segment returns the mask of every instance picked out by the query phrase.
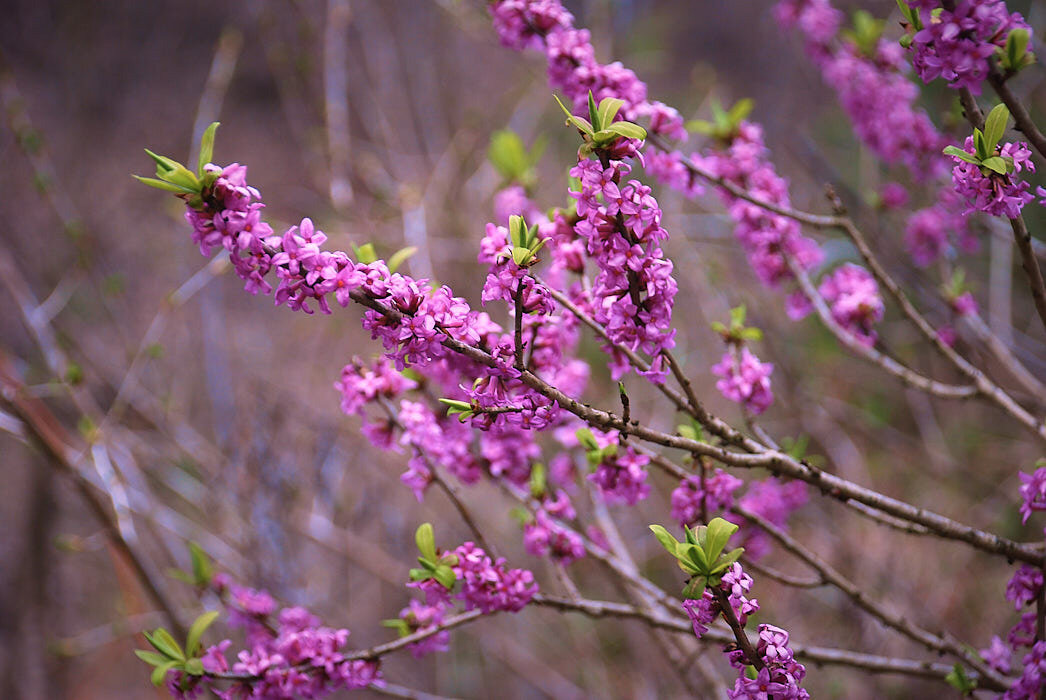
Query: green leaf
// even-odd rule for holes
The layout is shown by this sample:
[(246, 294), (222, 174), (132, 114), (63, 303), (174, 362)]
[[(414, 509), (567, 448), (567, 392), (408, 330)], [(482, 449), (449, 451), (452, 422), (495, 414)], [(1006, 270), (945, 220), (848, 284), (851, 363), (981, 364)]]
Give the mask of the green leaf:
[(616, 115), (624, 104), (623, 100), (612, 97), (606, 97), (600, 103), (598, 107), (598, 114), (599, 128), (604, 129), (613, 122)]
[(748, 341), (758, 341), (762, 339), (763, 335), (761, 329), (752, 327), (748, 327), (741, 329), (739, 333), (741, 338)]
[(180, 194), (195, 194), (195, 190), (171, 183), (156, 179), (144, 177), (136, 175), (131, 176), (146, 185), (159, 189)]
[(619, 121), (605, 126), (603, 130), (631, 139), (645, 139), (647, 135), (646, 130), (642, 127), (631, 122), (623, 121)]
[(457, 579), (451, 567), (446, 565), (442, 565), (438, 567), (434, 573), (434, 578), (448, 590), (452, 589)]
[(994, 154), (996, 146), (1004, 134), (1010, 115), (1009, 111), (1005, 104), (1001, 103), (994, 107), (985, 119), (984, 135), (986, 154), (990, 155)]
[(147, 640), (161, 653), (172, 659), (179, 660), (184, 660), (185, 656), (179, 645), (170, 633), (165, 628), (157, 628), (153, 633), (143, 632)]
[(154, 160), (157, 166), (158, 176), (162, 172), (172, 171), (176, 169), (179, 164), (175, 161), (165, 156), (161, 156), (153, 152), (148, 149), (144, 149), (147, 154)]
[(687, 131), (707, 136), (713, 135), (717, 132), (714, 124), (708, 121), (699, 119), (687, 121), (684, 126)]
[(420, 581), (425, 580), (431, 578), (431, 572), (425, 569), (417, 568), (411, 568), (409, 571), (409, 576), (412, 581)]
[(415, 540), (420, 553), (425, 557), (431, 560), (436, 560), (437, 554), (434, 538), (434, 531), (431, 523), (425, 522), (418, 527), (415, 534)]
[(977, 681), (968, 677), (964, 668), (961, 664), (955, 663), (952, 670), (945, 678), (946, 682), (964, 695), (970, 695), (977, 687)]
[(652, 524), (649, 528), (661, 544), (668, 552), (674, 556), (678, 556), (677, 552), (680, 544), (663, 526)]
[(203, 634), (219, 615), (219, 611), (208, 611), (199, 616), (192, 624), (188, 632), (186, 642), (186, 651), (189, 656), (196, 656), (198, 646), (202, 652), (202, 648), (200, 641)]
[(743, 98), (732, 106), (728, 113), (728, 117), (732, 125), (735, 127), (746, 118), (747, 118), (754, 108), (754, 101), (750, 98)]
[(206, 129), (202, 136), (198, 164), (198, 176), (203, 177), (205, 166), (210, 163), (213, 157), (213, 152), (216, 130), (219, 126), (219, 122), (212, 122)]
[(193, 575), (193, 583), (196, 585), (204, 586), (210, 583), (213, 577), (213, 566), (206, 552), (195, 542), (190, 541), (189, 545)]
[(417, 252), (418, 248), (414, 246), (409, 246), (399, 250), (388, 259), (387, 264), (390, 272), (395, 272), (403, 263)]
[(739, 547), (718, 558), (711, 572), (714, 576), (725, 571), (736, 562), (745, 551), (743, 547)]
[(508, 180), (514, 181), (522, 179), (529, 166), (525, 148), (523, 142), (517, 134), (510, 130), (501, 130), (493, 134), (488, 152), (488, 157), (492, 164), (502, 177)]
[(704, 550), (709, 564), (715, 563), (729, 539), (738, 529), (738, 525), (717, 517), (711, 520), (708, 525), (704, 546)]
[(436, 560), (428, 558), (424, 556), (420, 556), (416, 559), (422, 566), (425, 569), (431, 573), (434, 573), (438, 565)]
[(567, 116), (567, 122), (573, 125), (585, 134), (591, 137), (595, 130), (590, 122), (582, 118), (574, 116), (571, 111), (566, 108), (557, 96), (553, 95), (556, 101)]
[(988, 151), (982, 130), (976, 129), (974, 131), (974, 139), (976, 154), (981, 161), (987, 158), (991, 155)]
[(171, 660), (167, 656), (150, 651), (144, 650), (135, 650), (134, 652), (137, 657), (143, 661), (153, 666), (161, 665), (166, 663)]
[(531, 495), (536, 498), (540, 498), (548, 491), (547, 470), (544, 464), (537, 462), (532, 467), (528, 485)]
[(532, 256), (531, 251), (527, 248), (516, 246), (512, 248), (511, 254), (514, 262), (520, 267), (525, 267)]
[(166, 676), (169, 671), (180, 663), (177, 661), (168, 661), (168, 662), (155, 667), (151, 675), (151, 681), (154, 686), (159, 687), (163, 685)]
[(379, 259), (372, 243), (366, 243), (361, 246), (352, 246), (358, 262), (362, 264), (368, 264), (373, 263)]
[(591, 430), (586, 428), (582, 428), (577, 430), (575, 434), (581, 446), (587, 450), (596, 450), (600, 449), (598, 444)]
[(738, 327), (743, 326), (746, 316), (746, 305), (741, 305), (730, 310), (731, 327)]
[(696, 568), (697, 573), (704, 575), (709, 574), (711, 561), (703, 548), (693, 544), (681, 545), (679, 549), (683, 554)]
[(205, 670), (203, 666), (200, 658), (190, 658), (185, 663), (183, 668), (188, 675), (198, 676), (202, 676)]
[(599, 115), (598, 108), (594, 100), (594, 96), (591, 89), (588, 94), (588, 101), (589, 119), (594, 130), (598, 130), (602, 128), (602, 124)]
[(683, 591), (683, 595), (684, 599), (691, 599), (696, 600), (702, 598), (707, 582), (707, 578), (702, 576), (693, 576), (688, 582)]
[(973, 164), (980, 164), (980, 159), (964, 150), (955, 146), (948, 146), (943, 151), (944, 154), (956, 157)]
[(986, 159), (982, 161), (981, 165), (1001, 175), (1005, 175), (1007, 171), (1007, 164), (1005, 160), (997, 155)]
[(396, 629), (400, 637), (407, 636), (409, 633), (409, 626), (405, 620), (397, 618), (393, 619), (386, 619), (381, 621), (381, 626), (389, 628)]

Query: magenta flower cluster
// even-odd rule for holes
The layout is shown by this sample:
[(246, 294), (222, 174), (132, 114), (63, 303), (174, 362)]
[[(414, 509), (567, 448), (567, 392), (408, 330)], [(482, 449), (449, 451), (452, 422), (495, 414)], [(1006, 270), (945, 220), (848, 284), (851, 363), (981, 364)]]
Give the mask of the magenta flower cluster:
[(301, 697), (320, 698), (338, 690), (362, 688), (382, 682), (378, 662), (346, 659), (346, 646), (350, 630), (324, 627), (319, 619), (301, 607), (288, 607), (278, 610), (275, 601), (267, 593), (231, 584), (224, 575), (217, 575), (212, 582), (213, 589), (222, 597), (232, 626), (244, 627), (248, 647), (237, 653), (236, 660), (230, 664), (225, 654), (233, 642), (226, 639), (206, 649), (202, 657), (204, 676), (189, 676), (178, 671), (169, 671), (167, 678), (167, 687), (175, 698), (193, 698), (208, 690), (223, 700), (234, 700), (243, 698), (286, 699)]
[[(660, 353), (673, 347), (675, 331), (671, 326), (672, 305), (679, 286), (672, 276), (673, 266), (659, 246), (669, 236), (661, 224), (662, 212), (649, 187), (636, 180), (623, 181), (631, 168), (622, 161), (604, 154), (597, 158), (584, 158), (569, 172), (580, 180), (580, 191), (570, 193), (577, 199), (577, 213), (580, 219), (575, 225), (575, 232), (585, 241), (587, 251), (600, 269), (592, 283), (587, 306), (596, 320), (603, 324), (610, 340), (631, 350), (645, 352), (653, 358), (652, 368), (644, 373), (651, 381), (662, 383), (668, 373)], [(624, 362), (614, 362), (611, 367), (614, 379), (620, 378), (630, 365)]]
[(682, 526), (690, 526), (702, 519), (702, 512), (711, 516), (730, 509), (734, 502), (734, 492), (744, 484), (741, 480), (716, 467), (713, 473), (703, 479), (699, 476), (687, 476), (673, 491), (670, 498), (672, 517)]
[[(1034, 200), (1034, 195), (1030, 192), (1028, 183), (1016, 177), (1014, 172), (1035, 171), (1035, 165), (1031, 158), (1031, 152), (1023, 142), (1013, 143), (1002, 144), (998, 155), (1013, 160), (1013, 172), (1003, 175), (966, 161), (956, 156), (951, 156), (955, 163), (952, 172), (952, 180), (956, 191), (966, 202), (965, 214), (980, 211), (991, 215), (1015, 219), (1026, 204)], [(973, 136), (966, 138), (963, 149), (972, 155), (976, 153)]]
[(903, 163), (917, 179), (929, 179), (943, 173), (945, 162), (940, 152), (946, 142), (924, 110), (917, 105), (920, 90), (908, 79), (904, 51), (896, 41), (879, 39), (871, 55), (864, 54), (852, 40), (839, 38), (838, 30), (842, 23), (842, 13), (831, 6), (829, 0), (784, 0), (774, 9), (778, 20), (786, 26), (796, 26), (803, 35), (809, 53), (822, 73), (824, 79), (836, 92), (853, 125), (856, 135), (886, 163)]
[(884, 317), (885, 305), (879, 293), (878, 285), (873, 275), (863, 267), (847, 262), (825, 277), (819, 286), (819, 292), (829, 306), (834, 320), (861, 343), (867, 346), (874, 345), (877, 335), (874, 327)]
[(517, 612), (527, 605), (539, 590), (532, 573), (525, 569), (508, 569), (504, 557), (493, 562), (483, 549), (470, 542), (465, 542), (453, 551), (459, 562), (452, 568), (462, 587), (457, 595), (467, 610), (478, 609), (485, 614), (502, 611)]
[(928, 266), (953, 249), (969, 253), (975, 252), (979, 246), (978, 240), (971, 232), (968, 217), (964, 216), (960, 197), (953, 187), (947, 186), (939, 188), (936, 201), (930, 206), (917, 211), (908, 218), (905, 230), (905, 245), (914, 262), (921, 267)]
[(773, 395), (770, 382), (770, 376), (773, 370), (773, 364), (761, 362), (747, 347), (731, 347), (723, 355), (720, 362), (711, 368), (712, 373), (721, 378), (716, 382), (717, 389), (727, 398), (742, 405), (751, 415), (759, 415), (769, 407), (773, 400)]
[[(739, 699), (764, 700), (769, 697), (799, 700), (810, 696), (800, 685), (806, 674), (805, 667), (796, 661), (789, 645), (789, 632), (772, 625), (760, 624), (758, 642), (755, 650), (762, 662), (762, 667), (755, 678), (749, 678), (745, 670), (753, 660), (746, 659), (743, 651), (734, 645), (727, 652), (728, 658), (739, 674), (734, 685), (727, 697)], [(754, 581), (743, 570), (740, 564), (736, 563), (723, 575), (719, 587), (727, 596), (735, 617), (742, 629), (746, 624), (748, 616), (759, 610), (758, 600), (747, 598)], [(690, 620), (696, 637), (701, 638), (722, 611), (718, 597), (707, 587), (700, 598), (685, 600), (682, 605)]]
[(915, 34), (911, 47), (913, 51), (912, 63), (920, 78), (928, 83), (939, 77), (945, 79), (953, 89), (968, 88), (973, 94), (981, 94), (981, 83), (987, 78), (990, 68), (990, 58), (1004, 45), (1010, 32), (1018, 28), (1030, 29), (1019, 13), (1009, 13), (1004, 0), (958, 0), (951, 9), (942, 8), (941, 3), (933, 0), (917, 0), (907, 3), (919, 10), (923, 28)]
[(626, 444), (620, 444), (619, 439), (620, 435), (617, 430), (605, 431), (592, 430), (593, 435), (600, 447), (605, 448), (616, 444), (617, 449), (609, 452), (604, 449), (603, 458), (587, 478), (598, 487), (601, 494), (607, 503), (622, 503), (633, 505), (647, 497), (650, 492), (650, 486), (647, 482), (647, 472), (646, 467), (651, 460), (648, 456), (637, 452)]

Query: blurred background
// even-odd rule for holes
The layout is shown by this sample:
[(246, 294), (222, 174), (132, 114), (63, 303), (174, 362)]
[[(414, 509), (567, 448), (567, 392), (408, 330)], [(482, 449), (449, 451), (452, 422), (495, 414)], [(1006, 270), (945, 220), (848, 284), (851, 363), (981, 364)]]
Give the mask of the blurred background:
[[(566, 173), (577, 147), (552, 100), (541, 56), (501, 48), (480, 0), (330, 0), (160, 3), (62, 0), (6, 0), (0, 13), (0, 164), (0, 351), (3, 363), (41, 398), (86, 463), (113, 492), (120, 525), (188, 618), (200, 609), (191, 590), (164, 573), (189, 564), (185, 540), (197, 540), (232, 577), (350, 628), (357, 647), (391, 638), (378, 623), (406, 606), (414, 527), (430, 519), (442, 545), (467, 540), (467, 532), (440, 492), (419, 505), (398, 480), (405, 462), (371, 448), (331, 387), (345, 362), (377, 352), (353, 308), (329, 317), (292, 314), (244, 292), (222, 263), (208, 264), (190, 242), (181, 203), (130, 179), (153, 169), (142, 147), (185, 160), (208, 122), (220, 120), (215, 161), (245, 163), (277, 231), (310, 215), (337, 249), (372, 241), (383, 257), (408, 244), (420, 247), (405, 271), (444, 282), (477, 304), (484, 276), (475, 258), (500, 180), (485, 157), (492, 132), (513, 128), (527, 144), (549, 137), (534, 198), (541, 208), (566, 205)], [(718, 395), (709, 369), (724, 349), (708, 325), (742, 302), (765, 335), (757, 354), (774, 363), (775, 405), (760, 422), (776, 438), (805, 438), (844, 477), (1017, 540), (1036, 536), (1017, 516), (1017, 471), (1028, 470), (1042, 451), (1021, 429), (984, 402), (945, 402), (911, 391), (846, 353), (812, 318), (795, 324), (784, 316), (782, 298), (757, 284), (714, 197), (690, 203), (658, 187), (681, 289), (675, 315), (685, 370), (713, 411), (740, 424), (738, 409)], [(884, 181), (898, 180), (855, 141), (845, 115), (794, 37), (774, 21), (770, 2), (588, 0), (565, 3), (591, 32), (601, 61), (621, 60), (649, 84), (651, 96), (679, 108), (686, 118), (709, 116), (709, 101), (749, 97), (797, 206), (824, 213), (823, 185), (833, 183), (892, 270), (935, 323), (948, 322), (948, 310), (935, 293), (940, 271), (915, 268), (902, 247), (904, 215), (885, 215), (865, 203)], [(162, 698), (131, 651), (144, 644), (136, 632), (163, 623), (121, 554), (112, 548), (75, 484), (4, 415), (0, 443), (0, 696), (11, 698)], [(383, 664), (389, 679), (437, 693), (470, 697), (672, 697), (686, 694), (642, 625), (527, 610), (454, 631), (450, 653), (417, 661), (401, 654)], [(951, 632), (980, 649), (1015, 622), (1002, 591), (1012, 570), (962, 546), (898, 534), (814, 494), (792, 523), (793, 534), (868, 590), (929, 629)], [(930, 654), (859, 615), (835, 590), (797, 591), (756, 576), (764, 620), (788, 628), (796, 642), (924, 659)], [(1040, 379), (1046, 378), (1045, 342), (1009, 244), (982, 226), (980, 254), (962, 259), (985, 319)], [(669, 522), (667, 496), (675, 485), (658, 473), (653, 496), (636, 508), (613, 510), (643, 572), (674, 593), (679, 575), (644, 529), (649, 522)], [(816, 698), (916, 697), (947, 688), (838, 668), (810, 668), (806, 686)], [(515, 566), (530, 567), (551, 592), (558, 586), (545, 563), (526, 555), (507, 499), (483, 483), (465, 492), (483, 527)], [(881, 328), (884, 346), (939, 379), (956, 379), (892, 308)], [(676, 424), (672, 412), (635, 382), (632, 415), (664, 429)], [(587, 399), (614, 407), (616, 390), (590, 337), (583, 347), (595, 370)], [(939, 126), (960, 135), (949, 90), (933, 84), (924, 99)], [(591, 597), (615, 597), (601, 569), (584, 559), (571, 570)], [(1046, 105), (1041, 64), (1018, 82), (1038, 118)], [(960, 327), (959, 345), (1008, 387), (1007, 378)], [(1010, 2), (1036, 27), (1046, 24), (1042, 3)], [(825, 247), (832, 263), (855, 255), (838, 239)], [(799, 575), (797, 562), (773, 553), (768, 564)], [(864, 3), (874, 13), (894, 12), (888, 31), (898, 32), (893, 4)], [(1037, 234), (1046, 222), (1033, 205), (1028, 224)], [(911, 188), (914, 204), (928, 204), (933, 193)]]

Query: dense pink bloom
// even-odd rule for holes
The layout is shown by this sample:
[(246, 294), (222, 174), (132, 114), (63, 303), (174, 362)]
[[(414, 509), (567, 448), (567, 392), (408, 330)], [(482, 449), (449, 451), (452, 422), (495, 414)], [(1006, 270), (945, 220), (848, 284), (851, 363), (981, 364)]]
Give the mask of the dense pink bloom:
[(873, 345), (877, 335), (874, 327), (883, 317), (885, 309), (875, 278), (864, 268), (850, 263), (846, 263), (824, 278), (819, 287), (819, 292), (828, 304), (835, 320), (841, 327), (849, 332), (861, 343), (868, 346)]
[(1010, 30), (1029, 27), (1019, 13), (1010, 14), (1003, 0), (957, 0), (953, 10), (941, 9), (938, 16), (932, 17), (928, 7), (919, 10), (924, 28), (915, 34), (912, 46), (914, 67), (920, 77), (927, 83), (939, 77), (947, 80), (951, 88), (968, 88), (975, 94), (980, 94), (981, 84), (987, 76), (990, 68), (989, 60), (999, 47), (1003, 47)]
[(705, 507), (710, 517), (717, 512), (728, 510), (734, 503), (733, 494), (744, 482), (716, 467), (713, 474), (706, 477), (703, 488), (700, 476), (687, 476), (671, 494), (671, 515), (681, 525), (692, 525), (699, 521), (702, 511), (702, 501), (705, 500)]
[(1020, 512), (1022, 516), (1022, 522), (1026, 523), (1032, 512), (1046, 510), (1046, 466), (1037, 468), (1031, 475), (1022, 472), (1018, 473), (1021, 483), (1019, 490), (1022, 501)]
[(538, 586), (529, 570), (521, 569), (507, 569), (503, 558), (492, 561), (483, 550), (471, 542), (466, 542), (454, 550), (459, 562), (453, 569), (462, 587), (457, 597), (464, 602), (467, 610), (479, 609), (485, 614), (498, 611), (517, 612), (527, 605), (538, 591)]
[(709, 590), (705, 590), (701, 598), (683, 600), (682, 607), (689, 617), (696, 637), (700, 639), (703, 634), (708, 631), (708, 626), (715, 620), (719, 611), (714, 596)]
[[(407, 623), (409, 633), (432, 630), (443, 622), (446, 606), (425, 604), (415, 600), (410, 600), (408, 607), (401, 611), (399, 617)], [(449, 644), (449, 632), (444, 630), (434, 634), (419, 642), (412, 644), (408, 647), (415, 658), (420, 658), (430, 653), (447, 651)]]
[(524, 544), (527, 552), (535, 556), (542, 557), (548, 556), (565, 566), (585, 555), (584, 543), (579, 535), (556, 524), (543, 510), (539, 510), (533, 522), (525, 526), (524, 535)]
[[(1034, 200), (1034, 196), (1028, 191), (1028, 183), (1016, 177), (1015, 173), (1003, 175), (990, 171), (986, 175), (980, 166), (965, 161), (955, 156), (951, 156), (955, 163), (952, 173), (952, 180), (956, 191), (966, 202), (966, 214), (978, 211), (1013, 219), (1018, 217), (1024, 205)], [(1004, 143), (999, 152), (1000, 156), (1013, 158), (1015, 172), (1018, 173), (1025, 169), (1034, 173), (1035, 169), (1028, 146), (1023, 143)], [(972, 155), (976, 153), (973, 137), (967, 137), (963, 149)]]
[(646, 483), (647, 477), (646, 465), (650, 462), (649, 457), (638, 453), (626, 446), (621, 446), (616, 455), (604, 459), (588, 477), (590, 481), (597, 485), (604, 499), (609, 502), (622, 502), (632, 506), (650, 494), (650, 486)]
[(763, 363), (750, 352), (746, 346), (737, 351), (731, 348), (724, 354), (720, 362), (712, 367), (712, 372), (720, 378), (716, 384), (717, 389), (727, 398), (741, 404), (753, 415), (762, 414), (774, 401), (769, 378), (773, 370), (773, 363)]
[(1023, 564), (1015, 573), (1008, 583), (1006, 590), (1006, 599), (1012, 602), (1017, 611), (1035, 600), (1043, 586), (1043, 574), (1042, 569)]
[(989, 666), (1000, 673), (1007, 674), (1011, 672), (1012, 651), (1010, 647), (997, 636), (993, 636), (989, 647), (980, 650), (979, 652), (982, 657)]

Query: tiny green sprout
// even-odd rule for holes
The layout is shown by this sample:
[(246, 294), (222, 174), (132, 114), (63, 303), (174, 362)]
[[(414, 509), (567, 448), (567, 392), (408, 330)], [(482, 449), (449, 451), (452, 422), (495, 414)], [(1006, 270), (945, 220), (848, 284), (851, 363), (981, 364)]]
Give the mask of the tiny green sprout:
[(976, 679), (972, 679), (967, 675), (964, 667), (957, 662), (946, 676), (945, 681), (957, 690), (964, 696), (971, 696), (977, 687), (977, 683)]
[(203, 172), (213, 156), (215, 133), (219, 123), (215, 122), (208, 126), (202, 137), (199, 158), (196, 172), (191, 171), (184, 165), (168, 157), (159, 155), (147, 149), (144, 150), (156, 164), (156, 178), (151, 178), (133, 175), (135, 179), (149, 186), (174, 193), (187, 198), (199, 197), (206, 188), (213, 184), (216, 175)]
[(219, 615), (218, 611), (208, 611), (196, 618), (189, 629), (184, 650), (167, 630), (161, 627), (152, 632), (144, 631), (143, 634), (155, 651), (135, 650), (136, 656), (153, 667), (151, 678), (153, 684), (158, 687), (162, 685), (168, 672), (172, 670), (181, 671), (189, 676), (201, 676), (205, 672), (201, 659), (204, 649), (202, 636)]
[(582, 155), (588, 155), (595, 150), (608, 149), (618, 138), (637, 139), (646, 139), (647, 133), (644, 128), (632, 122), (622, 120), (614, 121), (625, 101), (607, 96), (597, 105), (591, 90), (588, 95), (589, 121), (573, 115), (558, 97), (554, 95), (555, 100), (567, 117), (566, 123), (575, 127), (582, 134), (584, 141), (581, 151)]
[(749, 98), (744, 98), (735, 103), (729, 110), (724, 110), (720, 102), (714, 98), (710, 103), (713, 116), (712, 121), (700, 120), (693, 120), (686, 123), (685, 128), (689, 131), (714, 138), (722, 142), (728, 142), (736, 136), (741, 123), (748, 117), (754, 107), (754, 101)]
[(842, 35), (853, 43), (861, 53), (867, 56), (874, 55), (880, 37), (882, 33), (885, 22), (874, 17), (865, 10), (857, 10), (853, 17), (853, 28), (843, 30)]
[(995, 106), (985, 119), (984, 130), (974, 129), (975, 154), (970, 154), (964, 149), (954, 146), (949, 146), (944, 149), (945, 154), (979, 166), (984, 175), (988, 176), (992, 173), (1003, 176), (1014, 171), (1014, 162), (1012, 157), (997, 155), (997, 147), (1005, 132), (1010, 115), (1008, 108), (1003, 103)]
[(475, 414), (474, 408), (470, 403), (458, 400), (444, 398), (440, 398), (439, 402), (447, 406), (447, 415), (450, 416), (458, 415), (459, 421), (463, 423)]
[(1008, 74), (1013, 74), (1035, 62), (1035, 56), (1027, 50), (1031, 38), (1029, 30), (1025, 28), (1018, 28), (1012, 30), (1008, 35), (1004, 46), (996, 49), (996, 54), (1001, 68)]
[(737, 345), (750, 341), (758, 341), (762, 339), (762, 331), (758, 328), (745, 326), (746, 312), (746, 307), (743, 305), (730, 309), (730, 325), (726, 326), (720, 322), (712, 322), (711, 326), (713, 330), (721, 336), (725, 342)]
[(545, 244), (547, 240), (539, 237), (537, 224), (528, 227), (523, 217), (519, 215), (510, 215), (509, 220), (509, 226), (510, 240), (512, 244), (511, 254), (514, 262), (520, 267), (524, 268), (532, 266), (538, 262), (537, 254)]
[(543, 463), (538, 462), (533, 464), (528, 485), (531, 494), (534, 498), (541, 499), (548, 491), (547, 469)]
[(353, 251), (359, 263), (364, 264), (370, 264), (376, 262), (378, 258), (374, 245), (368, 242), (360, 246), (352, 245)]
[(387, 259), (387, 266), (390, 272), (393, 273), (397, 271), (400, 266), (417, 252), (418, 248), (415, 246), (408, 246), (397, 251)]
[(601, 463), (611, 460), (617, 455), (618, 449), (618, 443), (613, 443), (601, 448), (599, 444), (590, 430), (586, 428), (582, 428), (577, 430), (575, 434), (581, 447), (585, 449), (587, 460), (591, 469), (595, 469)]
[(451, 553), (440, 554), (435, 544), (433, 528), (431, 524), (426, 522), (419, 526), (415, 534), (415, 541), (419, 550), (419, 556), (417, 560), (422, 568), (412, 568), (409, 573), (410, 579), (414, 581), (435, 580), (448, 590), (452, 589), (456, 582), (456, 577), (452, 567), (458, 563), (458, 557)]
[(731, 536), (738, 530), (738, 526), (722, 518), (714, 518), (705, 526), (699, 526), (693, 529), (684, 527), (685, 539), (681, 543), (661, 525), (649, 525), (650, 529), (664, 548), (677, 559), (678, 567), (691, 576), (684, 593), (687, 598), (699, 598), (706, 587), (719, 585), (723, 575), (740, 557), (745, 549), (736, 548), (724, 554), (724, 550)]
[(492, 135), (487, 157), (502, 179), (504, 184), (517, 183), (527, 188), (532, 187), (536, 182), (537, 177), (535, 168), (547, 145), (547, 138), (543, 135), (536, 140), (532, 148), (528, 151), (520, 137), (511, 130), (500, 130)]

